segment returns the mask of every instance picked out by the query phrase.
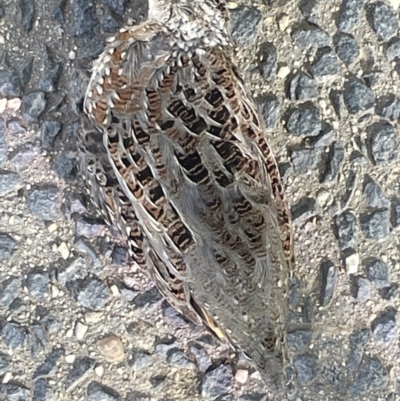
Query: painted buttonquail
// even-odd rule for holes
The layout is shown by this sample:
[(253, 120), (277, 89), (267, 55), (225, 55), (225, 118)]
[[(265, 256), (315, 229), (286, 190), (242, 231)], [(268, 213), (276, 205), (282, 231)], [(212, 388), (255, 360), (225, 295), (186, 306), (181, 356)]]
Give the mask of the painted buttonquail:
[(135, 262), (147, 272), (170, 304), (196, 324), (204, 324), (218, 337), (241, 349), (256, 365), (268, 385), (279, 392), (284, 388), (283, 368), (287, 362), (285, 342), (285, 324), (287, 313), (287, 284), (293, 262), (292, 241), (289, 213), (277, 165), (265, 136), (265, 129), (238, 70), (224, 51), (231, 44), (228, 9), (222, 0), (150, 0), (148, 20), (137, 26), (124, 28), (107, 40), (106, 48), (94, 65), (84, 104), (92, 129), (83, 129), (80, 138), (81, 168), (96, 205), (107, 221), (119, 230), (127, 242), (131, 255)]

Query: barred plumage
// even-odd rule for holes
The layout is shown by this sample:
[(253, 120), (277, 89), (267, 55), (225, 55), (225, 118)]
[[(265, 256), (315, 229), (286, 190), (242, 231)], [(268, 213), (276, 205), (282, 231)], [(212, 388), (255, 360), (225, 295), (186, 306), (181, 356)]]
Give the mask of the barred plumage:
[(228, 12), (223, 0), (154, 0), (148, 20), (138, 26), (125, 28), (108, 40), (106, 48), (95, 64), (85, 100), (85, 110), (95, 128), (83, 131), (80, 139), (81, 167), (96, 205), (109, 223), (118, 228), (128, 243), (132, 258), (150, 275), (161, 292), (172, 305), (197, 324), (203, 323), (219, 337), (242, 349), (254, 362), (269, 385), (276, 389), (283, 389), (283, 366), (287, 361), (285, 346), (285, 322), (287, 315), (287, 283), (293, 257), (289, 213), (277, 165), (266, 139), (263, 124), (258, 116), (254, 102), (246, 89), (240, 73), (223, 51), (230, 43), (228, 28)]

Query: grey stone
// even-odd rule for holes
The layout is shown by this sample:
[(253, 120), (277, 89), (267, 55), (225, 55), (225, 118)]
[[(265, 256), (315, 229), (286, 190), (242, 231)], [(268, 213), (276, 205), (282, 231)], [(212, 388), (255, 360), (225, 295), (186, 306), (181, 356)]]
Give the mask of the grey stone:
[(364, 180), (364, 184), (363, 193), (367, 206), (373, 208), (390, 208), (390, 202), (383, 194), (382, 190), (370, 176), (366, 176)]
[(346, 387), (347, 385), (345, 375), (342, 367), (335, 364), (330, 363), (329, 366), (325, 366), (322, 370), (322, 376), (334, 389), (337, 394), (345, 395), (346, 391)]
[(317, 82), (321, 83), (325, 82), (333, 77), (339, 76), (341, 73), (341, 69), (336, 55), (334, 51), (330, 48), (324, 48), (319, 50), (316, 56), (316, 60), (310, 68), (310, 72), (316, 80)]
[(36, 357), (40, 350), (41, 349), (39, 341), (32, 333), (28, 333), (27, 336), (27, 342), (28, 348), (30, 351), (32, 357)]
[(49, 314), (47, 314), (41, 318), (41, 322), (48, 333), (53, 334), (59, 332), (60, 328), (61, 328), (62, 324), (61, 320)]
[(30, 32), (32, 28), (34, 20), (35, 10), (35, 1), (33, 0), (19, 0), (19, 6), (21, 18), (21, 25), (24, 31), (26, 32)]
[[(137, 391), (132, 391), (134, 392), (129, 392), (127, 396), (126, 401), (151, 401), (151, 397), (146, 395), (142, 393)], [(168, 401), (170, 400), (166, 400), (162, 399), (159, 401)]]
[(232, 36), (236, 44), (240, 46), (248, 46), (252, 45), (257, 35), (258, 31), (258, 27), (262, 17), (261, 13), (258, 9), (254, 7), (242, 6), (231, 11), (231, 28)]
[(299, 7), (304, 17), (308, 22), (312, 24), (319, 25), (319, 3), (315, 0), (305, 0), (300, 3)]
[(39, 341), (41, 345), (44, 349), (46, 349), (49, 343), (49, 340), (46, 332), (42, 325), (39, 323), (33, 323), (29, 328), (29, 329), (36, 337)]
[(289, 84), (289, 98), (292, 100), (307, 100), (315, 98), (318, 96), (318, 90), (317, 86), (312, 78), (305, 74), (300, 72), (295, 75), (291, 80)]
[[(86, 254), (90, 263), (95, 269), (100, 269), (102, 265), (102, 261), (99, 258), (93, 246), (88, 242), (80, 238), (79, 240), (74, 243), (75, 248), (80, 251)], [(97, 270), (96, 271), (97, 274)]]
[[(16, 298), (18, 297), (22, 290), (22, 283), (20, 278), (16, 277), (10, 277), (0, 282), (0, 307), (5, 308), (9, 307)], [(0, 234), (0, 256), (0, 260), (5, 260), (1, 256), (2, 255), (1, 250), (1, 236), (5, 234)]]
[(292, 37), (301, 48), (308, 51), (313, 52), (320, 48), (326, 47), (331, 45), (332, 41), (330, 35), (326, 32), (314, 26), (310, 25), (304, 25), (299, 27), (292, 30)]
[(5, 233), (0, 233), (0, 261), (5, 261), (11, 259), (17, 249), (17, 245), (14, 239), (9, 235)]
[(300, 386), (304, 386), (308, 384), (312, 379), (314, 379), (317, 373), (317, 358), (314, 356), (309, 354), (305, 354), (296, 357), (294, 361), (294, 366), (297, 373), (297, 380)]
[(172, 365), (181, 368), (189, 369), (193, 369), (195, 368), (195, 364), (189, 359), (183, 351), (176, 349), (172, 349), (167, 355), (167, 362)]
[(0, 19), (4, 18), (5, 16), (5, 12), (3, 7), (1, 5), (0, 8)]
[(371, 333), (369, 329), (362, 329), (357, 331), (356, 331), (350, 335), (349, 339), (350, 351), (346, 368), (351, 372), (355, 372), (359, 367), (363, 357), (364, 349), (370, 337), (370, 333)]
[(52, 377), (56, 374), (57, 370), (57, 363), (64, 354), (64, 348), (54, 348), (46, 357), (42, 364), (38, 366), (38, 367), (33, 375), (32, 380), (37, 380), (43, 378)]
[(22, 90), (19, 75), (17, 71), (13, 69), (8, 69), (0, 71), (0, 95), (8, 97), (20, 97), (22, 93)]
[(41, 301), (45, 301), (47, 293), (48, 293), (49, 277), (48, 273), (40, 270), (36, 269), (28, 273), (27, 280), (27, 286), (30, 293), (32, 295), (36, 298)]
[(54, 392), (50, 386), (46, 379), (40, 379), (36, 381), (33, 392), (33, 396), (32, 401), (50, 401), (52, 400), (54, 396)]
[(6, 129), (6, 125), (4, 119), (0, 117), (0, 167), (6, 162), (7, 158), (7, 148)]
[(358, 396), (363, 394), (369, 390), (375, 390), (382, 389), (387, 386), (388, 380), (388, 373), (386, 369), (382, 363), (376, 358), (370, 358), (362, 365), (356, 379), (350, 386), (350, 391), (354, 396)]
[(93, 369), (96, 361), (94, 359), (87, 357), (82, 357), (76, 359), (74, 363), (65, 380), (65, 386), (67, 391), (70, 391), (78, 385)]
[(344, 104), (343, 93), (344, 92), (333, 89), (329, 92), (329, 99), (334, 109), (335, 113), (339, 119), (341, 118), (344, 108)]
[(2, 352), (0, 352), (0, 376), (4, 375), (7, 372), (11, 362), (11, 358), (6, 354)]
[(35, 158), (40, 154), (41, 150), (39, 140), (34, 142), (26, 142), (19, 146), (13, 151), (9, 155), (9, 159), (15, 167), (17, 171), (19, 171), (31, 165)]
[(101, 385), (101, 384), (95, 381), (93, 381), (88, 384), (87, 394), (91, 400), (96, 401), (120, 401), (122, 400), (119, 394), (113, 389), (109, 387)]
[(9, 383), (5, 383), (7, 384), (0, 384), (0, 396), (5, 396), (4, 400), (7, 401), (25, 401), (28, 399), (29, 393), (29, 389), (26, 388), (19, 384)]
[(389, 287), (387, 287), (383, 288), (380, 292), (381, 297), (386, 300), (392, 300), (398, 298), (400, 292), (399, 285), (396, 283), (391, 283)]
[(328, 153), (324, 154), (326, 158), (325, 165), (325, 169), (322, 174), (320, 181), (325, 183), (333, 181), (337, 176), (339, 172), (344, 159), (344, 149), (342, 145), (337, 142), (335, 142), (330, 145)]
[(371, 324), (372, 331), (374, 336), (375, 340), (378, 341), (389, 344), (394, 342), (397, 338), (396, 319), (396, 309), (389, 308), (381, 313)]
[(309, 217), (314, 213), (315, 205), (315, 199), (311, 198), (304, 197), (299, 200), (296, 204), (292, 206), (291, 211), (292, 216), (293, 220), (301, 219), (305, 219)]
[(86, 0), (75, 0), (73, 4), (73, 27), (72, 36), (79, 38), (91, 39), (95, 36), (99, 29), (100, 24), (96, 14), (96, 10), (94, 4)]
[(325, 261), (320, 264), (321, 280), (321, 288), (320, 295), (319, 299), (322, 306), (327, 306), (331, 301), (334, 295), (335, 290), (337, 283), (337, 277), (338, 273), (336, 268), (331, 261)]
[(259, 105), (265, 123), (266, 129), (271, 129), (275, 128), (277, 122), (280, 116), (280, 109), (281, 109), (279, 100), (276, 96), (272, 94), (268, 94), (260, 100)]
[(23, 96), (22, 101), (22, 115), (29, 123), (36, 122), (41, 115), (45, 109), (47, 104), (44, 92), (39, 91), (35, 91)]
[(356, 114), (374, 107), (375, 103), (375, 96), (373, 91), (369, 88), (361, 81), (357, 79), (350, 79), (345, 85), (344, 98), (344, 102), (350, 114)]
[(375, 259), (366, 266), (367, 275), (370, 281), (374, 284), (375, 288), (380, 289), (385, 288), (390, 286), (390, 273), (389, 268), (386, 263), (380, 260)]
[[(263, 394), (245, 394), (239, 398), (239, 401), (261, 401), (263, 400), (265, 395)], [(234, 399), (232, 395), (227, 395), (228, 398), (222, 397), (224, 398), (219, 398), (218, 401), (234, 401)]]
[(103, 221), (99, 219), (88, 216), (79, 216), (76, 220), (75, 226), (75, 230), (77, 235), (86, 237), (87, 238), (94, 238), (99, 237), (104, 230), (105, 229), (105, 225)]
[(320, 153), (312, 148), (301, 148), (292, 150), (291, 155), (291, 163), (292, 161), (294, 171), (298, 174), (305, 174), (309, 171), (313, 171), (319, 163), (321, 159)]
[(380, 38), (384, 40), (388, 40), (396, 34), (398, 27), (398, 23), (397, 16), (391, 8), (381, 1), (373, 3), (368, 7), (367, 14), (367, 18), (372, 28)]
[(369, 151), (371, 156), (376, 165), (382, 166), (390, 163), (396, 159), (398, 154), (398, 141), (396, 132), (393, 126), (389, 123), (383, 120), (371, 124), (368, 128), (367, 127)]
[(128, 1), (129, 0), (101, 0), (101, 2), (105, 5), (109, 7), (115, 12), (118, 14), (122, 15), (124, 11), (124, 9)]
[(290, 134), (297, 136), (316, 136), (321, 132), (320, 110), (316, 106), (312, 105), (303, 105), (302, 107), (298, 108), (291, 112), (287, 121), (287, 129)]
[(299, 279), (294, 275), (293, 276), (290, 281), (289, 286), (289, 304), (292, 309), (296, 309), (298, 306), (302, 298), (301, 289), (301, 284)]
[(53, 163), (53, 167), (58, 176), (66, 180), (72, 180), (76, 178), (78, 170), (76, 156), (70, 152), (64, 151), (55, 158)]
[(355, 296), (359, 302), (363, 303), (370, 299), (371, 295), (371, 286), (370, 282), (366, 279), (361, 277), (357, 277), (355, 281)]
[(29, 57), (28, 59), (23, 65), (20, 71), (19, 72), (20, 82), (22, 87), (25, 88), (28, 84), (30, 80), (32, 75), (33, 67), (34, 57)]
[(121, 288), (119, 288), (119, 290), (122, 296), (126, 301), (131, 302), (139, 293), (139, 292), (132, 289), (121, 286)]
[(392, 223), (394, 227), (399, 227), (400, 225), (400, 202), (394, 202), (392, 206)]
[(100, 310), (105, 304), (109, 299), (111, 295), (110, 291), (106, 285), (100, 280), (96, 277), (88, 277), (83, 280), (79, 280), (79, 284), (77, 284), (76, 293), (76, 300), (82, 305), (88, 308), (95, 310)]
[(0, 170), (0, 196), (4, 196), (12, 192), (15, 188), (20, 182), (20, 178), (19, 174), (9, 171), (4, 170)]
[(29, 210), (38, 217), (43, 220), (51, 220), (56, 218), (59, 214), (60, 209), (59, 204), (60, 190), (55, 186), (47, 185), (45, 186), (36, 186), (28, 193), (27, 198), (27, 202)]
[(335, 49), (337, 54), (343, 63), (349, 66), (355, 62), (356, 62), (359, 56), (360, 51), (360, 47), (357, 41), (352, 34), (340, 33), (335, 41)]
[(390, 233), (390, 211), (386, 209), (381, 210), (377, 210), (373, 212), (369, 213), (362, 214), (360, 217), (360, 222), (361, 228), (366, 238), (377, 240), (381, 240), (386, 238)]
[(359, 20), (360, 12), (364, 4), (364, 0), (344, 0), (342, 3), (339, 11), (338, 24), (339, 31), (349, 33), (352, 31), (357, 24)]
[(54, 60), (50, 53), (48, 48), (46, 46), (46, 50), (43, 57), (44, 61), (44, 67), (45, 67), (39, 82), (39, 88), (46, 92), (53, 92), (55, 91), (62, 72), (62, 64)]
[(162, 296), (156, 287), (152, 287), (152, 288), (144, 293), (140, 294), (133, 299), (133, 304), (138, 308), (143, 308), (149, 305), (153, 305), (154, 304), (162, 299)]
[(160, 386), (165, 382), (166, 378), (166, 376), (158, 375), (153, 377), (149, 380), (154, 389)]
[(210, 357), (207, 352), (204, 348), (197, 344), (193, 344), (189, 347), (190, 351), (194, 356), (196, 360), (199, 370), (204, 373), (212, 364), (211, 358)]
[(10, 349), (14, 350), (20, 346), (22, 346), (25, 340), (26, 336), (26, 332), (25, 328), (20, 325), (19, 323), (11, 321), (6, 323), (2, 329), (1, 334), (2, 334), (2, 338), (4, 342)]
[(153, 360), (151, 356), (144, 352), (142, 352), (138, 351), (140, 352), (135, 352), (132, 359), (129, 364), (133, 369), (135, 371), (140, 371), (144, 369), (153, 364)]
[(306, 329), (298, 329), (287, 333), (287, 341), (289, 348), (293, 350), (294, 352), (298, 352), (300, 351), (305, 347), (309, 345), (311, 341), (312, 335), (311, 331)]
[(118, 31), (120, 27), (120, 25), (113, 15), (110, 11), (111, 10), (107, 9), (104, 14), (102, 22), (102, 28), (103, 32), (110, 33), (114, 33)]
[(156, 345), (155, 348), (156, 353), (157, 353), (166, 359), (169, 352), (174, 349), (178, 349), (179, 348), (175, 338), (173, 337), (170, 339), (164, 340), (163, 342)]
[(58, 121), (45, 121), (42, 126), (41, 133), (42, 146), (45, 150), (46, 149), (50, 148), (53, 144), (55, 139), (60, 132), (62, 128), (62, 124)]
[(317, 150), (324, 150), (325, 152), (325, 148), (331, 143), (333, 136), (334, 138), (335, 131), (331, 125), (325, 122), (322, 123), (322, 128), (320, 132), (317, 136), (309, 138), (309, 142), (311, 146)]
[(182, 314), (177, 311), (166, 302), (164, 302), (162, 306), (163, 311), (163, 315), (171, 322), (173, 326), (177, 328), (186, 326), (188, 325), (188, 321), (186, 320)]
[(232, 372), (230, 366), (222, 365), (205, 374), (202, 382), (201, 389), (201, 393), (203, 397), (206, 397), (212, 400), (216, 400), (218, 397), (228, 393), (230, 391), (232, 384)]
[(346, 249), (355, 247), (356, 243), (356, 219), (353, 213), (349, 212), (344, 212), (336, 217), (336, 224), (338, 236), (339, 246), (342, 251), (346, 250)]
[(385, 44), (385, 48), (384, 48), (387, 59), (391, 62), (397, 60), (395, 59), (400, 59), (400, 38), (396, 37), (393, 37), (389, 42)]
[(400, 99), (396, 97), (393, 93), (391, 93), (382, 97), (378, 99), (378, 102), (376, 106), (375, 111), (378, 115), (386, 119), (392, 121), (397, 121), (400, 117)]
[(269, 83), (273, 83), (275, 80), (277, 68), (277, 49), (273, 44), (268, 42), (262, 45), (260, 53), (261, 62), (260, 63), (260, 67), (263, 78)]
[(119, 266), (124, 266), (128, 264), (129, 259), (129, 255), (127, 249), (124, 247), (116, 245), (113, 249), (111, 256), (112, 263)]

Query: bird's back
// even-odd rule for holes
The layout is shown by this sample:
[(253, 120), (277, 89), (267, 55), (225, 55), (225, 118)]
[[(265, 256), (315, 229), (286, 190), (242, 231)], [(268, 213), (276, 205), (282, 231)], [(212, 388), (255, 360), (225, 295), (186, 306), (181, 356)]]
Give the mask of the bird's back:
[[(148, 271), (160, 290), (175, 307), (196, 322), (203, 322), (220, 337), (226, 338), (241, 349), (254, 361), (269, 384), (278, 389), (282, 384), (282, 365), (285, 361), (285, 321), (287, 314), (287, 282), (292, 254), (289, 214), (277, 166), (266, 140), (263, 126), (247, 93), (239, 73), (221, 49), (214, 47), (184, 49), (174, 45), (174, 38), (160, 25), (149, 23), (120, 33), (113, 38), (95, 66), (85, 103), (88, 115), (102, 133), (104, 147), (109, 159), (105, 164), (82, 142), (84, 166), (88, 157), (96, 159), (97, 172), (86, 174), (95, 195), (95, 201), (112, 225), (117, 226), (128, 241), (133, 259)], [(106, 176), (102, 167), (109, 162)]]

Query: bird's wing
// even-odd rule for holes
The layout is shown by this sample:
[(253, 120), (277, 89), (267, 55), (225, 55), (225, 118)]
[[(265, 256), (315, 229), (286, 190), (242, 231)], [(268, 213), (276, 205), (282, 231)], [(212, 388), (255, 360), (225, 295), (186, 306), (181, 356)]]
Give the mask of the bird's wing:
[(286, 284), (292, 258), (292, 244), (289, 214), (276, 162), (265, 139), (263, 127), (239, 75), (229, 60), (218, 49), (207, 49), (190, 52), (177, 49), (169, 53), (170, 37), (159, 30), (151, 35), (147, 28), (145, 41), (134, 34), (132, 41), (116, 38), (106, 53), (89, 90), (86, 105), (89, 114), (104, 134), (104, 140), (114, 171), (127, 202), (133, 207), (143, 238), (142, 247), (147, 266), (161, 292), (179, 310), (183, 304), (219, 335), (224, 334), (254, 359), (260, 369), (267, 370), (272, 382), (276, 384), (280, 379), (280, 364), (284, 357), (280, 348), (286, 314)]

